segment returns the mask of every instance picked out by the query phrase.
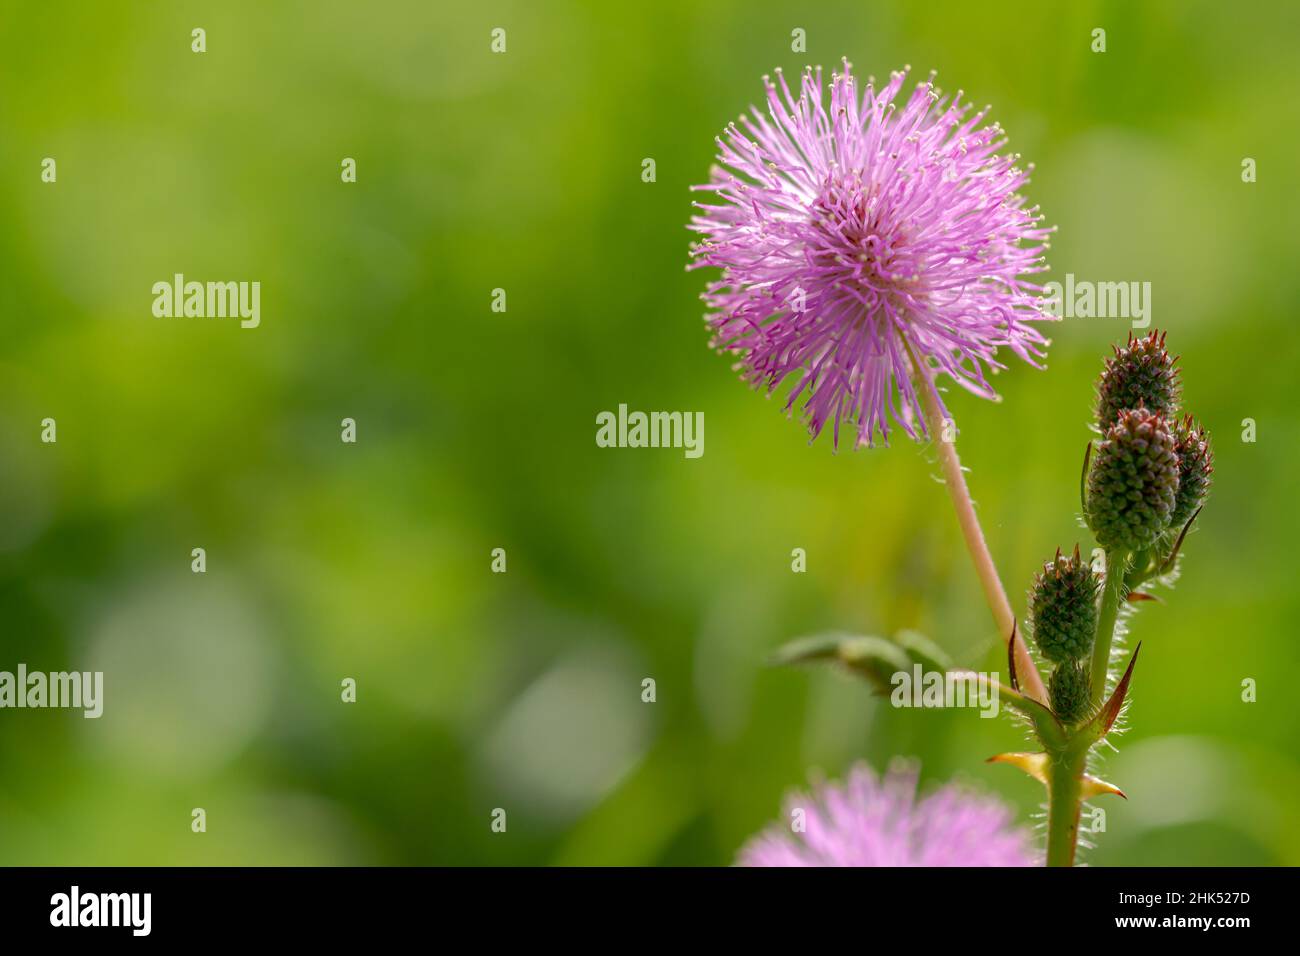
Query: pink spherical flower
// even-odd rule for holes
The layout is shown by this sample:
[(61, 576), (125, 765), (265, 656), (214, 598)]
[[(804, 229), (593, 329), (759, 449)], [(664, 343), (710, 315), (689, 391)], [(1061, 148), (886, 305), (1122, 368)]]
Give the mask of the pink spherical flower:
[(853, 766), (845, 783), (818, 785), (811, 794), (793, 793), (785, 800), (785, 818), (749, 841), (739, 854), (739, 865), (758, 867), (814, 866), (938, 866), (1010, 867), (1036, 865), (1039, 861), (1028, 832), (1013, 825), (1011, 810), (1000, 801), (948, 785), (918, 800), (916, 766), (896, 763), (882, 781), (865, 763)]
[(805, 393), (803, 411), (814, 439), (830, 421), (837, 446), (841, 422), (856, 423), (856, 445), (872, 445), (878, 435), (887, 442), (892, 420), (914, 438), (925, 432), (912, 379), (914, 359), (982, 397), (997, 398), (985, 377), (1002, 345), (1035, 366), (1047, 341), (1032, 323), (1051, 317), (1040, 306), (1042, 287), (1024, 277), (1046, 270), (1042, 257), (1051, 230), (1017, 192), (1028, 178), (1013, 156), (997, 154), (1006, 142), (998, 125), (982, 126), (988, 108), (969, 116), (960, 91), (949, 101), (929, 81), (918, 84), (901, 108), (895, 102), (907, 72), (895, 72), (879, 91), (870, 79), (861, 93), (846, 61), (843, 73), (832, 76), (829, 106), (824, 100), (821, 68), (806, 71), (797, 100), (779, 73), (776, 86), (766, 79), (767, 113), (755, 108), (718, 138), (719, 156), (709, 184), (694, 188), (714, 192), (721, 204), (699, 204), (690, 228), (705, 237), (692, 248), (693, 267), (721, 267), (722, 275), (704, 293), (716, 347), (738, 355), (744, 380), (771, 391), (792, 377), (787, 410)]

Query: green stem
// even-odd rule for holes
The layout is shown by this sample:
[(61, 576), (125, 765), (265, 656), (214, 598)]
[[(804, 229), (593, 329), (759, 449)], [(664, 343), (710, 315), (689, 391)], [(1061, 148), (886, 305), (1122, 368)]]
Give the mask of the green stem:
[(1130, 591), (1142, 585), (1153, 574), (1155, 569), (1152, 563), (1152, 553), (1148, 550), (1143, 550), (1134, 553), (1129, 567), (1126, 574), (1126, 586)]
[(987, 545), (965, 478), (954, 442), (943, 440), (945, 424), (940, 411), (941, 402), (929, 366), (920, 361), (910, 343), (904, 337), (903, 342), (913, 368), (916, 387), (927, 429), (937, 453), (947, 489), (967, 548), (1001, 639), (1011, 643), (1018, 681), (1029, 698), (1046, 703), (1047, 693), (1038, 670), (1016, 625), (1016, 618)]
[(1093, 704), (1098, 706), (1104, 698), (1109, 670), (1110, 654), (1120, 606), (1123, 599), (1126, 568), (1130, 553), (1122, 548), (1106, 552), (1106, 573), (1092, 657), (1090, 674)]
[(1082, 781), (1088, 752), (1086, 747), (1070, 747), (1063, 753), (1053, 754), (1048, 773), (1048, 828), (1046, 865), (1050, 867), (1072, 867), (1075, 859), (1082, 798)]

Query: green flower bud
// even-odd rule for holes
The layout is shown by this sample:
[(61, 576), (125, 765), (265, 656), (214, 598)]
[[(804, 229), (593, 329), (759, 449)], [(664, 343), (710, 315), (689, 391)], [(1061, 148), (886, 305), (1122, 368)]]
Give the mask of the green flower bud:
[(1190, 415), (1175, 426), (1175, 451), (1179, 459), (1179, 484), (1171, 520), (1171, 530), (1179, 530), (1207, 498), (1213, 470), (1213, 456), (1205, 429), (1194, 424)]
[(1067, 558), (1058, 551), (1054, 559), (1046, 563), (1035, 579), (1030, 594), (1029, 611), (1035, 642), (1045, 658), (1056, 663), (1081, 659), (1089, 654), (1095, 634), (1097, 618), (1097, 579), (1088, 564), (1082, 560), (1077, 544), (1073, 555)]
[(1179, 460), (1175, 450), (1175, 440), (1164, 419), (1142, 407), (1122, 412), (1095, 449), (1087, 482), (1087, 517), (1099, 544), (1108, 550), (1120, 548), (1133, 552), (1151, 547), (1169, 527), (1179, 485)]
[(1103, 435), (1114, 425), (1122, 411), (1141, 406), (1172, 421), (1179, 408), (1180, 386), (1174, 358), (1169, 355), (1164, 344), (1164, 335), (1153, 331), (1147, 338), (1135, 339), (1130, 331), (1128, 343), (1124, 348), (1114, 347), (1115, 355), (1106, 362), (1098, 387), (1097, 423)]
[(1058, 665), (1051, 674), (1049, 681), (1049, 698), (1053, 712), (1065, 724), (1076, 724), (1088, 715), (1091, 690), (1091, 686), (1088, 665), (1077, 662), (1065, 662)]

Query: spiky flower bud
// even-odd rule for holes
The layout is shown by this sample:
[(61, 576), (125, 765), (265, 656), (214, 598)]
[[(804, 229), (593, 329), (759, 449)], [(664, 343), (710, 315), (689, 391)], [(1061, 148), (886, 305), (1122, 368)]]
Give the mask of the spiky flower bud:
[(1136, 551), (1151, 547), (1169, 527), (1179, 485), (1179, 460), (1175, 450), (1175, 440), (1164, 418), (1141, 407), (1121, 412), (1096, 448), (1087, 482), (1087, 517), (1099, 544), (1108, 550), (1119, 548)]
[(1208, 495), (1213, 469), (1213, 456), (1209, 443), (1208, 436), (1203, 427), (1195, 424), (1190, 415), (1175, 426), (1175, 451), (1179, 459), (1179, 484), (1171, 520), (1171, 528), (1180, 529), (1204, 502)]
[(1081, 659), (1089, 654), (1094, 637), (1097, 619), (1097, 580), (1088, 564), (1082, 560), (1077, 544), (1073, 555), (1065, 558), (1058, 550), (1054, 559), (1046, 563), (1035, 579), (1030, 594), (1030, 615), (1034, 638), (1043, 656), (1054, 663)]
[(1174, 358), (1165, 350), (1165, 334), (1154, 332), (1144, 338), (1134, 338), (1131, 332), (1125, 348), (1114, 347), (1115, 356), (1106, 361), (1098, 387), (1097, 424), (1103, 434), (1117, 421), (1121, 412), (1142, 405), (1151, 412), (1172, 421), (1179, 408), (1180, 386)]
[(1053, 671), (1049, 680), (1049, 699), (1053, 711), (1063, 723), (1072, 724), (1080, 721), (1088, 715), (1091, 690), (1089, 670), (1086, 664), (1072, 661), (1059, 664)]

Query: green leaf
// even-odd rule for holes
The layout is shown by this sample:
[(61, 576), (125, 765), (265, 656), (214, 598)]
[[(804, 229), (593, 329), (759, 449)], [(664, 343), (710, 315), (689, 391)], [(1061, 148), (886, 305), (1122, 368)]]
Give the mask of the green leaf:
[(865, 636), (840, 633), (832, 633), (797, 639), (783, 646), (771, 657), (771, 663), (779, 665), (798, 664), (822, 661), (835, 661), (867, 680), (881, 693), (889, 692), (893, 675), (900, 671), (911, 671), (914, 661), (899, 644), (877, 636)]
[(952, 661), (943, 649), (923, 634), (912, 630), (902, 630), (896, 634), (895, 639), (913, 662), (921, 663), (924, 671), (938, 671), (945, 672), (952, 667)]

